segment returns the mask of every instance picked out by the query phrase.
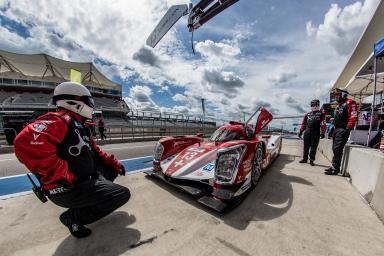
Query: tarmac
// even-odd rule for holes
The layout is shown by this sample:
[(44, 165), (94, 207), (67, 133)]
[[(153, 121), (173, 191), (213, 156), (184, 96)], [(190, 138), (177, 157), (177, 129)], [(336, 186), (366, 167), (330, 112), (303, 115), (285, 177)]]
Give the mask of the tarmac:
[(293, 140), (284, 140), (282, 154), (270, 168), (255, 189), (251, 191), (241, 205), (226, 214), (218, 214), (200, 205), (190, 196), (159, 181), (147, 177), (142, 172), (118, 178), (117, 183), (127, 186), (131, 190), (132, 198), (128, 203), (109, 216), (89, 226), (94, 231), (90, 237), (82, 239), (73, 238), (65, 227), (60, 224), (58, 217), (63, 210), (50, 202), (42, 204), (32, 194), (0, 201), (0, 255), (179, 255), (309, 255), (356, 255), (384, 256), (384, 226), (367, 203), (345, 178), (338, 176), (326, 176), (322, 172), (330, 163), (318, 152), (315, 168), (307, 164), (299, 164), (302, 148), (301, 141)]

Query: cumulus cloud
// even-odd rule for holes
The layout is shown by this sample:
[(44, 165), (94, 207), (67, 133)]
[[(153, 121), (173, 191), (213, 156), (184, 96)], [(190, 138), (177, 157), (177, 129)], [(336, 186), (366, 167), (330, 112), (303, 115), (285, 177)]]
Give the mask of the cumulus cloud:
[(222, 98), (220, 101), (221, 104), (226, 105), (230, 105), (230, 101), (226, 98)]
[(297, 112), (302, 113), (306, 112), (306, 110), (302, 105), (301, 103), (300, 103), (294, 98), (290, 95), (288, 94), (283, 94), (282, 97), (283, 102), (289, 107), (290, 107), (296, 110)]
[(211, 40), (205, 40), (207, 41), (198, 42), (195, 47), (196, 51), (200, 53), (202, 55), (206, 57), (218, 56), (223, 57), (223, 56), (232, 57), (239, 55), (241, 51), (239, 47), (233, 43), (232, 44), (221, 42), (214, 42)]
[(222, 93), (228, 97), (232, 97), (235, 96), (238, 91), (238, 89), (243, 88), (244, 84), (243, 80), (233, 72), (220, 71), (215, 69), (211, 69), (213, 70), (205, 70), (203, 75), (203, 79), (208, 85), (209, 90), (213, 92), (217, 92)]
[[(58, 1), (34, 1), (33, 6), (28, 0), (8, 1), (0, 1), (0, 14), (20, 24), (28, 29), (28, 38), (0, 24), (0, 49), (27, 53), (45, 52), (59, 58), (75, 61), (107, 60), (96, 65), (110, 78), (119, 76), (127, 85), (126, 99), (135, 109), (176, 112), (201, 115), (201, 102), (197, 99), (204, 97), (207, 103), (207, 114), (213, 114), (218, 118), (238, 118), (238, 102), (244, 106), (245, 111), (250, 112), (258, 106), (263, 106), (273, 111), (280, 111), (281, 115), (304, 112), (300, 102), (309, 102), (312, 97), (326, 96), (328, 83), (336, 78), (346, 60), (345, 55), (338, 55), (330, 46), (342, 54), (341, 45), (346, 45), (351, 51), (379, 0), (367, 0), (363, 3), (350, 5), (343, 8), (333, 4), (319, 25), (310, 20), (307, 24), (307, 31), (289, 27), (286, 33), (274, 33), (272, 24), (267, 27), (269, 33), (261, 33), (261, 27), (266, 25), (263, 20), (255, 21), (253, 17), (244, 17), (247, 22), (237, 18), (238, 13), (233, 16), (235, 22), (229, 27), (221, 22), (206, 24), (198, 38), (203, 38), (201, 42), (196, 42), (197, 55), (193, 56), (190, 49), (190, 41), (185, 32), (185, 23), (180, 22), (167, 34), (155, 49), (144, 48), (146, 38), (170, 5), (182, 2), (190, 2), (185, 0), (147, 0), (133, 1), (117, 0), (107, 4), (102, 1), (84, 0), (80, 6), (76, 0)], [(166, 108), (154, 99), (154, 94), (160, 92), (169, 97), (168, 102), (178, 106)], [(175, 87), (182, 87), (183, 94), (173, 95)], [(270, 85), (288, 83), (292, 81), (296, 82), (289, 87)], [(289, 67), (286, 70), (280, 68), (275, 72), (275, 67)], [(282, 99), (281, 94), (289, 94)], [(217, 21), (226, 15), (217, 17)], [(317, 15), (313, 20), (321, 18)]]
[(188, 98), (184, 95), (177, 93), (179, 94), (176, 94), (171, 98), (175, 101), (184, 103), (188, 102)]
[(269, 111), (274, 115), (278, 114), (279, 112), (279, 110), (278, 109), (273, 107), (273, 105), (269, 102), (262, 100), (257, 99), (253, 99), (251, 102), (251, 110), (254, 111), (255, 111), (261, 107), (265, 108)]
[(363, 3), (359, 1), (341, 8), (338, 4), (332, 4), (327, 13), (325, 14), (323, 23), (317, 26), (313, 25), (312, 21), (308, 21), (306, 25), (308, 37), (314, 35), (319, 40), (332, 46), (339, 55), (349, 55), (357, 42), (363, 30), (372, 16), (380, 0), (365, 0)]
[(160, 111), (160, 109), (158, 105), (153, 101), (151, 97), (152, 93), (152, 90), (147, 86), (136, 85), (136, 86), (131, 87), (129, 91), (129, 96), (124, 98), (125, 102), (132, 108), (136, 110), (147, 111), (151, 111), (156, 112)]
[(143, 47), (133, 54), (133, 59), (138, 61), (142, 63), (142, 64), (146, 64), (151, 66), (160, 67), (160, 59), (154, 54), (152, 50), (151, 50), (146, 47)]
[[(120, 76), (137, 74), (145, 80), (160, 82), (168, 79), (164, 75), (147, 67), (160, 66), (160, 56), (170, 50), (176, 52), (180, 44), (176, 39), (175, 32), (171, 31), (158, 46), (155, 52), (143, 47), (145, 40), (163, 14), (170, 5), (181, 1), (169, 0), (161, 0), (153, 2), (152, 0), (131, 1), (117, 0), (109, 4), (100, 1), (84, 0), (80, 6), (76, 0), (60, 1), (35, 1), (32, 5), (29, 0), (0, 1), (0, 15), (7, 17), (11, 22), (27, 28), (29, 36), (25, 38), (16, 31), (0, 26), (2, 38), (0, 42), (0, 49), (25, 53), (39, 53), (43, 52), (62, 59), (73, 61), (90, 61), (94, 59), (104, 59), (120, 67)], [(133, 72), (122, 72), (127, 65)], [(106, 75), (111, 78), (111, 74)]]
[(268, 80), (274, 84), (274, 85), (278, 85), (289, 82), (297, 77), (299, 75), (295, 72), (291, 71), (285, 71), (278, 74), (277, 74), (274, 76), (269, 78)]

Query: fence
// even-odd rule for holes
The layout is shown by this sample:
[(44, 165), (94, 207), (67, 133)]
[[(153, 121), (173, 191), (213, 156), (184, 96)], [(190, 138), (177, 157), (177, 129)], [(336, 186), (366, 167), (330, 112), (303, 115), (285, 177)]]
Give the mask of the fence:
[[(138, 122), (131, 122), (126, 125), (117, 127), (107, 127), (105, 130), (106, 140), (125, 139), (146, 139), (153, 138), (153, 139), (166, 136), (196, 135), (198, 133), (202, 133), (206, 136), (208, 136), (215, 131), (216, 127), (211, 125), (209, 126), (204, 126), (201, 122), (198, 127), (192, 127), (188, 126), (188, 123), (181, 122), (177, 125), (169, 126), (171, 125), (164, 125), (164, 122), (157, 122), (156, 123), (154, 119), (152, 124), (141, 125), (140, 119)], [(10, 128), (4, 128), (0, 130), (0, 145), (10, 144), (9, 138), (7, 141), (5, 135)], [(97, 139), (101, 138), (99, 133), (96, 128), (94, 132)], [(13, 128), (13, 132), (12, 137), (17, 133)]]
[[(215, 131), (216, 127), (176, 127), (154, 126), (127, 126), (125, 127), (111, 127), (105, 129), (106, 140), (121, 139), (137, 139), (144, 138), (142, 139), (153, 138), (157, 138), (167, 136), (195, 135), (202, 132), (206, 136), (208, 136)], [(96, 138), (100, 138), (100, 135), (98, 131), (96, 131)]]

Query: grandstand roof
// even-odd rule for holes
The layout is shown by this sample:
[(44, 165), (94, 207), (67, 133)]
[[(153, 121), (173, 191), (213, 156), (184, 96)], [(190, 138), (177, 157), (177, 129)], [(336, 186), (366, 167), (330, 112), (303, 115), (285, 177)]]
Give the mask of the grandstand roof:
[[(366, 77), (359, 77), (362, 75), (367, 75), (372, 74), (372, 70), (369, 71), (365, 66), (369, 67), (374, 65), (372, 55), (374, 44), (379, 39), (384, 36), (384, 1), (381, 0), (373, 16), (360, 39), (347, 63), (332, 88), (332, 89), (339, 88), (347, 89), (349, 93), (356, 94), (363, 93), (372, 94), (372, 79), (366, 79)], [(365, 70), (367, 71), (363, 74), (361, 73)]]
[(61, 82), (70, 80), (69, 74), (71, 69), (74, 69), (82, 73), (83, 84), (106, 89), (112, 89), (121, 91), (121, 85), (110, 80), (106, 77), (97, 69), (93, 63), (89, 62), (72, 62), (59, 59), (43, 53), (39, 54), (21, 54), (9, 52), (0, 49), (0, 76), (4, 77), (33, 80), (37, 80), (41, 81), (42, 79), (53, 82)]

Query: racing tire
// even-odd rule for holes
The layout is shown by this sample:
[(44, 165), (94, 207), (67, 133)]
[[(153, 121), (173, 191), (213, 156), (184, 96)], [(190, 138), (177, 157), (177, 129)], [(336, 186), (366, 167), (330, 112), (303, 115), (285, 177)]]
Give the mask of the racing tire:
[(280, 143), (278, 152), (277, 157), (279, 157), (282, 149), (282, 136), (280, 139)]
[(256, 150), (253, 162), (253, 164), (251, 176), (251, 183), (253, 187), (257, 185), (261, 177), (262, 173), (262, 164), (263, 152), (262, 147), (258, 147)]

